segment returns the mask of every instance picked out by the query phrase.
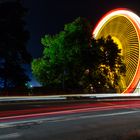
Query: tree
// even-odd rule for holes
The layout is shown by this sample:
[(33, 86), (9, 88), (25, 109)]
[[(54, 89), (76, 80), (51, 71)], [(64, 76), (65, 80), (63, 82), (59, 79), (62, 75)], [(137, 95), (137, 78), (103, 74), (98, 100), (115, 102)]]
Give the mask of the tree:
[(47, 35), (43, 38), (41, 39), (41, 43), (45, 46), (42, 58), (34, 60), (32, 63), (32, 67), (33, 73), (37, 79), (38, 80), (44, 85), (46, 85), (60, 87), (60, 85), (63, 89), (66, 88), (77, 88), (79, 85), (78, 81), (79, 81), (84, 70), (83, 69), (82, 58), (81, 51), (85, 48), (89, 47), (89, 42), (92, 35), (92, 28), (88, 21), (86, 19), (78, 17), (74, 22), (65, 25), (64, 30), (58, 34), (53, 36)]
[(27, 12), (25, 8), (23, 8), (21, 3), (20, 0), (16, 0), (8, 1), (8, 0), (0, 3), (0, 86), (5, 89), (11, 87), (24, 86), (27, 81), (29, 81), (29, 79), (27, 75), (25, 74), (25, 70), (23, 66), (25, 64), (29, 64), (31, 61), (31, 57), (29, 53), (27, 52), (26, 48), (26, 44), (29, 38), (29, 33), (25, 28), (25, 23), (23, 18)]
[[(90, 59), (92, 63), (88, 63), (89, 60), (84, 63), (86, 63), (88, 64), (88, 68), (87, 69), (88, 71), (83, 77), (84, 84), (83, 85), (89, 90), (93, 89), (93, 92), (101, 92), (99, 93), (106, 92), (117, 92), (118, 87), (119, 83), (120, 77), (125, 75), (126, 71), (126, 67), (123, 61), (123, 57), (121, 55), (121, 50), (119, 49), (117, 44), (112, 40), (111, 36), (106, 37), (108, 38), (103, 38), (103, 37), (97, 40), (93, 39), (92, 42), (92, 46), (90, 49), (88, 56), (90, 56)], [(96, 61), (97, 60), (99, 61)]]
[(119, 81), (120, 75), (125, 73), (125, 66), (122, 60), (123, 60), (120, 54), (121, 50), (117, 48), (119, 47), (113, 41), (109, 35), (107, 38), (102, 38), (97, 40), (92, 37), (92, 27), (86, 19), (82, 18), (78, 18), (73, 22), (65, 25), (64, 29), (65, 30), (53, 36), (47, 35), (41, 39), (41, 43), (43, 44), (44, 48), (43, 55), (41, 58), (33, 60), (32, 65), (32, 71), (35, 76), (43, 85), (53, 87), (58, 87), (74, 89), (81, 88), (88, 89), (88, 91), (92, 89), (92, 92), (108, 92), (108, 89), (116, 90), (116, 86), (118, 85)]

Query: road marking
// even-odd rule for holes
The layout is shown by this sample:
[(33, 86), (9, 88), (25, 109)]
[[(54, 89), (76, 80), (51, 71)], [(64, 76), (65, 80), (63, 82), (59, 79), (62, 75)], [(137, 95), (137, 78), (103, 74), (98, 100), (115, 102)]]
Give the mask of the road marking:
[(3, 139), (8, 139), (17, 138), (21, 136), (21, 134), (17, 133), (12, 133), (10, 134), (0, 135), (0, 140)]
[(134, 111), (120, 112), (114, 113), (104, 114), (94, 115), (90, 115), (86, 116), (88, 115), (76, 117), (67, 118), (55, 120), (51, 120), (48, 122), (61, 122), (74, 120), (85, 119), (95, 118), (104, 117), (114, 116), (123, 115), (132, 114), (140, 112), (140, 110), (136, 110), (138, 111)]
[(93, 118), (102, 117), (115, 116), (121, 115), (132, 114), (140, 112), (140, 110), (136, 110), (134, 111), (120, 112), (115, 113), (103, 114), (96, 115), (86, 116), (81, 116), (81, 118)]

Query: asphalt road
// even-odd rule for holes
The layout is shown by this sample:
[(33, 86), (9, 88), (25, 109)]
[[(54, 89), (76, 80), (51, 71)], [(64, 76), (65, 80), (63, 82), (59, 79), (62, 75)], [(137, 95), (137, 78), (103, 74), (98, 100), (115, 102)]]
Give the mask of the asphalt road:
[(66, 106), (63, 108), (70, 108), (66, 110), (62, 110), (60, 107), (57, 111), (52, 110), (49, 112), (45, 112), (39, 113), (34, 116), (31, 114), (27, 116), (25, 115), (19, 115), (23, 117), (14, 116), (10, 118), (11, 116), (7, 116), (8, 118), (2, 119), (0, 123), (0, 140), (57, 140), (128, 140), (128, 138), (133, 137), (132, 140), (135, 140), (136, 135), (138, 137), (137, 140), (140, 139), (140, 102), (138, 101), (127, 101), (126, 104), (123, 100), (123, 102), (101, 102), (89, 104), (83, 104), (85, 105), (80, 104), (81, 108), (79, 106), (75, 109), (73, 105)]

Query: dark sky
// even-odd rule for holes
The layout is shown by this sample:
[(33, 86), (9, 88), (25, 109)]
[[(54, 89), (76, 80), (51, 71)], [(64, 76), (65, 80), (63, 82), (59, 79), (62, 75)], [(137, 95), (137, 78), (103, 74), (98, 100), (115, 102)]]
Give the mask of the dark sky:
[(136, 13), (140, 15), (140, 4), (139, 0), (22, 0), (24, 5), (24, 7), (28, 8), (28, 12), (26, 18), (27, 27), (30, 32), (31, 38), (29, 41), (28, 46), (29, 50), (33, 56), (33, 57), (37, 58), (41, 56), (43, 47), (41, 46), (40, 41), (41, 37), (42, 37), (46, 34), (55, 34), (62, 30), (63, 30), (64, 24), (71, 22), (79, 16), (84, 17), (91, 21), (94, 26), (100, 18), (107, 12), (115, 8), (119, 8), (121, 7), (128, 8), (132, 10)]
[[(41, 38), (42, 37), (46, 34), (54, 34), (59, 33), (59, 31), (63, 30), (64, 24), (74, 21), (79, 16), (87, 18), (93, 25), (94, 26), (103, 15), (107, 12), (113, 9), (122, 7), (131, 9), (133, 11), (137, 14), (140, 15), (140, 0), (22, 0), (23, 4), (28, 10), (27, 16), (25, 17), (27, 25), (27, 29), (30, 31), (30, 35), (31, 37), (27, 45), (28, 49), (34, 58), (36, 58), (41, 57), (42, 53), (43, 47), (40, 42)], [(33, 85), (37, 85), (37, 81), (36, 83), (33, 77), (32, 83)]]

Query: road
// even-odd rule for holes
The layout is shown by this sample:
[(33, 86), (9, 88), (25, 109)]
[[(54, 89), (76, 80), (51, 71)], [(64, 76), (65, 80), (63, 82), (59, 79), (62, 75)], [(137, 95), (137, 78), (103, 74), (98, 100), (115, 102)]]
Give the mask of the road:
[[(129, 137), (133, 136), (133, 140), (135, 140), (134, 137), (140, 135), (140, 101), (139, 100), (135, 101), (121, 101), (89, 102), (79, 103), (75, 102), (70, 104), (56, 105), (50, 105), (43, 103), (39, 106), (38, 104), (26, 104), (25, 107), (16, 104), (18, 110), (14, 110), (15, 105), (11, 105), (11, 109), (9, 105), (4, 109), (3, 110), (0, 104), (1, 109), (0, 116), (0, 140), (13, 140), (11, 139), (18, 140), (54, 140), (125, 140)], [(16, 114), (12, 113), (16, 111)], [(9, 108), (11, 110), (6, 110)]]

